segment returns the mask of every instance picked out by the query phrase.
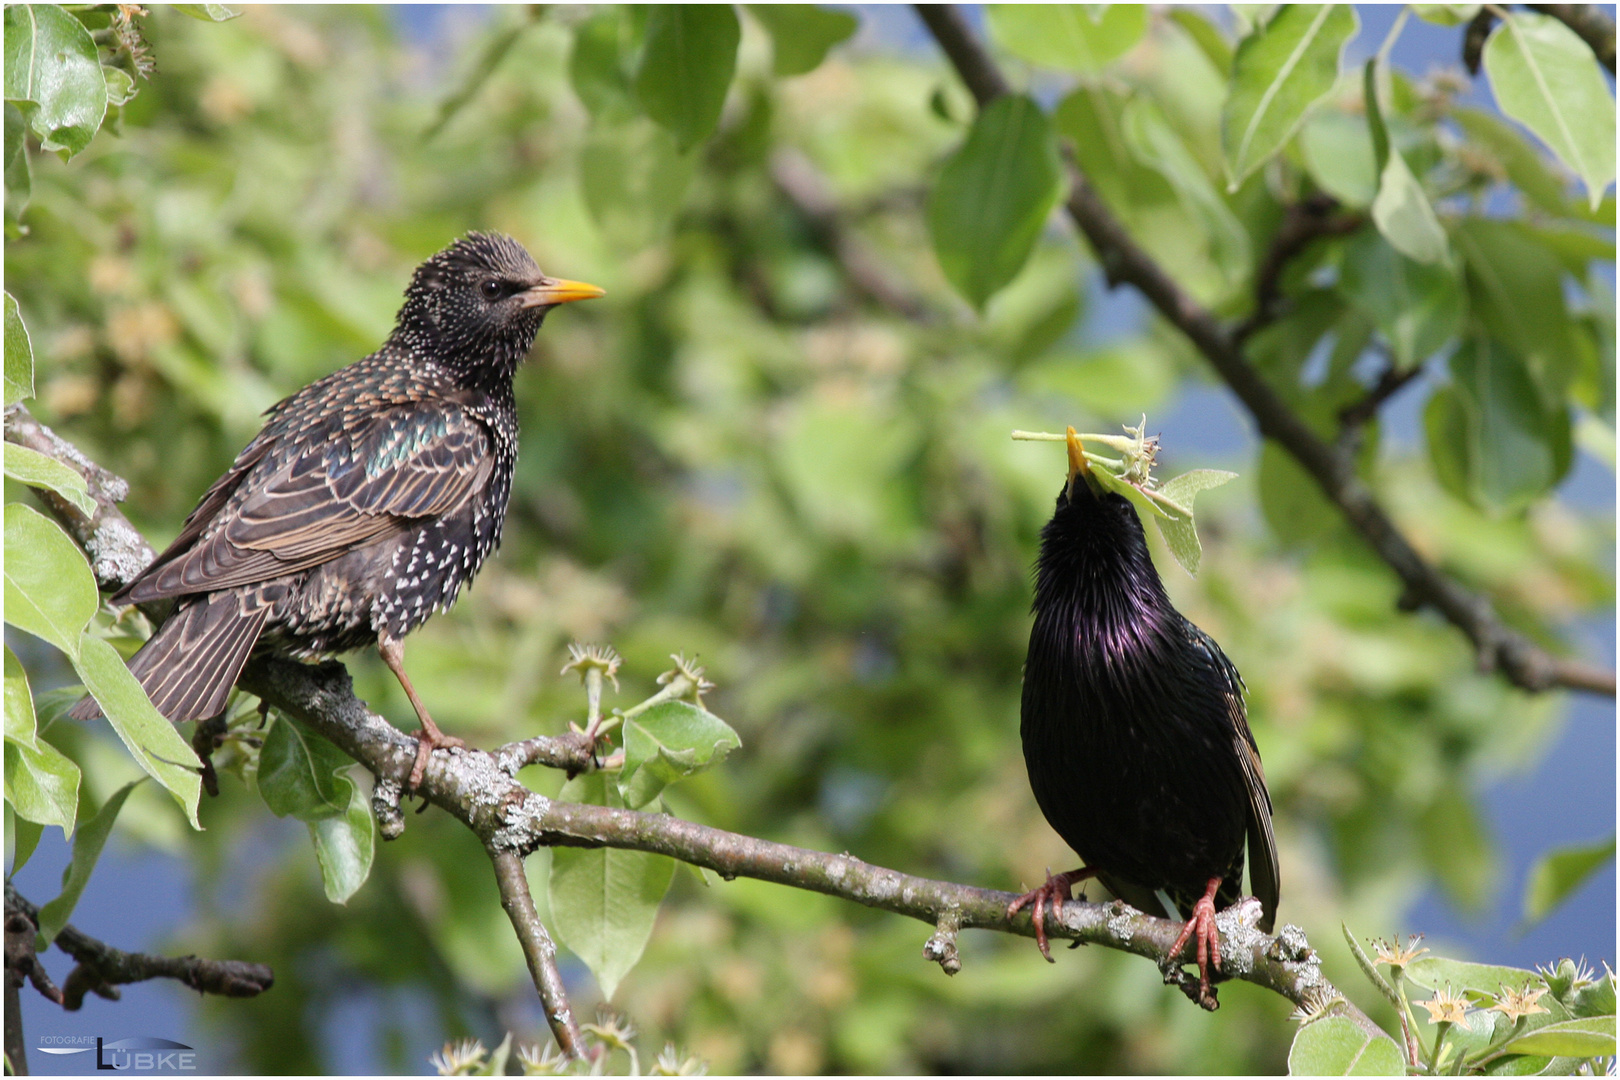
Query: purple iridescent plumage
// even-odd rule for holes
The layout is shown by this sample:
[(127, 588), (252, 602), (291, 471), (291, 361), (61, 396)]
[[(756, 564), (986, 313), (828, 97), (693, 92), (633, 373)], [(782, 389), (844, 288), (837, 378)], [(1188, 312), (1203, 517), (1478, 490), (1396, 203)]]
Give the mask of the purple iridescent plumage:
[(1161, 894), (1186, 918), (1216, 880), (1215, 906), (1227, 907), (1241, 896), (1245, 841), (1250, 849), (1252, 889), (1263, 905), (1262, 929), (1271, 928), (1278, 900), (1276, 853), (1270, 825), (1270, 806), (1257, 749), (1247, 726), (1241, 677), (1217, 644), (1175, 609), (1153, 564), (1138, 515), (1126, 498), (1101, 491), (1084, 469), (1075, 467), (1042, 534), (1035, 574), (1034, 615), (1023, 685), (1021, 733), (1030, 783), (1048, 821), (1111, 892), (1147, 913), (1168, 916)]

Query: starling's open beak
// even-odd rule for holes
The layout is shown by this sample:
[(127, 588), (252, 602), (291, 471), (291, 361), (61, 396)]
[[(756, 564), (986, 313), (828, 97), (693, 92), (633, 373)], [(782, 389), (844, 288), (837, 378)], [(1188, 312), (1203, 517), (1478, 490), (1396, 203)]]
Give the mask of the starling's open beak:
[(1093, 495), (1101, 494), (1102, 489), (1093, 474), (1090, 466), (1083, 453), (1083, 445), (1074, 428), (1069, 426), (1066, 432), (1066, 439), (1069, 462), (1068, 492), (1071, 500), (1075, 490), (1076, 477), (1082, 477)]
[(557, 305), (574, 301), (595, 298), (605, 295), (605, 290), (595, 285), (564, 279), (549, 279), (518, 294), (520, 305), (526, 308)]

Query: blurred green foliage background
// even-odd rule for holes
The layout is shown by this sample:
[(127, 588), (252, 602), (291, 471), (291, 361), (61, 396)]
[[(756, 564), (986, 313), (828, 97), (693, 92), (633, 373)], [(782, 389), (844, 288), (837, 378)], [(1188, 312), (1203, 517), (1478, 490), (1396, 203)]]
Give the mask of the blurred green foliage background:
[[(458, 607), (411, 638), (410, 672), (441, 725), (483, 747), (560, 727), (583, 712), (578, 687), (558, 674), (569, 640), (609, 640), (626, 656), (620, 705), (641, 699), (674, 650), (697, 655), (719, 686), (707, 702), (742, 734), (742, 750), (667, 798), (679, 816), (945, 879), (1015, 890), (1074, 860), (1033, 805), (1017, 739), (1019, 676), (1028, 629), (1028, 566), (1064, 471), (1055, 448), (1008, 441), (1010, 428), (1105, 430), (1164, 409), (1210, 373), (1176, 334), (1150, 317), (1099, 333), (1097, 269), (1067, 222), (1052, 221), (1018, 278), (977, 314), (952, 293), (935, 260), (923, 207), (941, 158), (962, 140), (972, 103), (934, 51), (859, 39), (804, 75), (775, 75), (769, 35), (744, 14), (737, 72), (717, 134), (686, 155), (590, 64), (592, 41), (611, 51), (637, 16), (614, 9), (518, 9), (442, 21), (436, 46), (408, 39), (388, 8), (257, 8), (215, 26), (157, 8), (141, 22), (158, 67), (104, 136), (71, 163), (35, 154), (26, 234), (6, 244), (6, 280), (34, 336), (40, 417), (133, 484), (126, 511), (159, 547), (280, 396), (374, 349), (387, 333), (412, 266), (469, 228), (510, 231), (548, 272), (603, 285), (608, 298), (553, 314), (517, 382), (524, 439), (503, 548)], [(1283, 462), (1194, 460), (1167, 428), (1162, 473), (1226, 463), (1245, 475), (1199, 503), (1204, 570), (1192, 581), (1151, 541), (1173, 598), (1241, 667), (1275, 805), (1284, 877), (1282, 919), (1303, 925), (1339, 983), (1371, 1010), (1339, 937), (1341, 919), (1366, 934), (1401, 930), (1401, 912), (1432, 882), (1465, 910), (1495, 901), (1501, 860), (1477, 798), (1483, 781), (1532, 761), (1557, 731), (1566, 702), (1475, 673), (1467, 641), (1434, 617), (1397, 612), (1398, 582)], [(1049, 968), (1025, 940), (970, 932), (955, 979), (920, 959), (921, 925), (771, 885), (708, 882), (681, 871), (643, 960), (615, 1000), (655, 1048), (672, 1039), (719, 1071), (1281, 1071), (1291, 1031), (1281, 1000), (1243, 983), (1223, 988), (1219, 1015), (1193, 1009), (1143, 961), (1095, 948), (1061, 954)], [(303, 831), (273, 822), (252, 790), (229, 776), (193, 834), (151, 784), (130, 800), (119, 833), (185, 858), (197, 908), (172, 948), (271, 963), (277, 987), (254, 1001), (205, 1000), (201, 1034), (248, 1072), (322, 1072), (369, 1023), (385, 1068), (422, 1069), (421, 1047), (457, 1035), (546, 1037), (478, 843), (442, 814), (414, 817), (346, 908), (327, 904)], [(1493, 598), (1508, 620), (1556, 649), (1572, 619), (1613, 608), (1613, 521), (1543, 498), (1517, 514), (1485, 514), (1441, 490), (1421, 449), (1373, 441), (1364, 472), (1424, 554)], [(1222, 76), (1183, 12), (1151, 15), (1145, 38), (1109, 74), (1107, 92), (1155, 102), (1181, 131), (1206, 130)], [(1477, 145), (1443, 129), (1456, 75), (1399, 72), (1399, 136), (1419, 169), (1458, 175), (1457, 200), (1506, 200), (1506, 216), (1557, 217), (1518, 201)], [(1248, 294), (1183, 206), (1142, 188), (1154, 254), (1235, 312)], [(1572, 257), (1571, 300), (1611, 349), (1583, 386), (1585, 439), (1613, 438), (1612, 281)], [(94, 732), (55, 724), (47, 734), (86, 768), (86, 805), (99, 805), (135, 768)], [(1279, 215), (1268, 176), (1223, 199), (1258, 252)], [(350, 659), (361, 696), (408, 727), (409, 704), (374, 656)], [(1269, 372), (1301, 370), (1318, 339), (1272, 333)], [(582, 1014), (592, 1013), (597, 990), (577, 961), (565, 968)], [(1347, 238), (1320, 243), (1300, 275), (1335, 263)], [(850, 270), (849, 243), (869, 257), (889, 294)], [(1331, 417), (1328, 389), (1304, 379), (1292, 393)], [(523, 779), (552, 793), (562, 778), (534, 768)], [(806, 182), (825, 196), (836, 224), (805, 201)], [(48, 687), (48, 656), (24, 654)], [(1327, 125), (1356, 114), (1335, 98)]]

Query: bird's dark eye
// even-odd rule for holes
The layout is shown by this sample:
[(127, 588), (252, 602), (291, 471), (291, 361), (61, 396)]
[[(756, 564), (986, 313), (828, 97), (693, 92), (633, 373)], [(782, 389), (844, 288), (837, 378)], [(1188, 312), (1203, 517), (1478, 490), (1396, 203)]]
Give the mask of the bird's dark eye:
[(481, 286), (481, 291), (483, 296), (486, 300), (493, 301), (500, 299), (504, 294), (504, 289), (500, 281), (493, 279), (488, 279), (483, 282)]

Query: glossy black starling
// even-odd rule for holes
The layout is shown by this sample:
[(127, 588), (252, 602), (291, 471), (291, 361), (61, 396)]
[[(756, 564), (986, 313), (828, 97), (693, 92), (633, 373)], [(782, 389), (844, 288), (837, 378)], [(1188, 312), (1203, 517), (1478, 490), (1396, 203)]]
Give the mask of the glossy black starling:
[[(504, 235), (472, 233), (417, 267), (391, 335), (377, 352), (304, 388), (271, 408), (264, 427), (188, 516), (179, 536), (140, 576), (111, 598), (115, 605), (177, 597), (177, 607), (129, 663), (158, 710), (173, 722), (219, 715), (246, 660), (256, 647), (301, 659), (376, 645), (420, 718), (420, 748), (408, 786), (418, 785), (431, 749), (465, 744), (440, 732), (404, 672), (402, 639), (436, 611), (448, 609), (500, 541), (519, 443), (513, 376), (551, 307), (604, 294), (597, 286), (546, 277), (520, 243)], [(99, 707), (87, 697), (72, 712), (83, 720), (99, 715)]]
[(1044, 530), (1035, 571), (1034, 616), (1023, 683), (1021, 733), (1027, 771), (1037, 801), (1049, 823), (1086, 863), (1085, 868), (1054, 876), (1009, 907), (1009, 916), (1032, 901), (1040, 951), (1050, 960), (1044, 933), (1044, 910), (1060, 906), (1073, 884), (1095, 875), (1112, 893), (1146, 913), (1170, 918), (1165, 899), (1188, 921), (1170, 954), (1173, 961), (1192, 938), (1200, 971), (1201, 1005), (1214, 1009), (1208, 962), (1221, 967), (1214, 913), (1240, 899), (1246, 839), (1252, 888), (1263, 907), (1262, 930), (1271, 931), (1279, 898), (1277, 855), (1271, 825), (1271, 806), (1256, 745), (1247, 724), (1243, 680), (1217, 644), (1173, 607), (1149, 554), (1141, 522), (1130, 501), (1098, 484), (1072, 428), (1068, 430), (1069, 475)]

